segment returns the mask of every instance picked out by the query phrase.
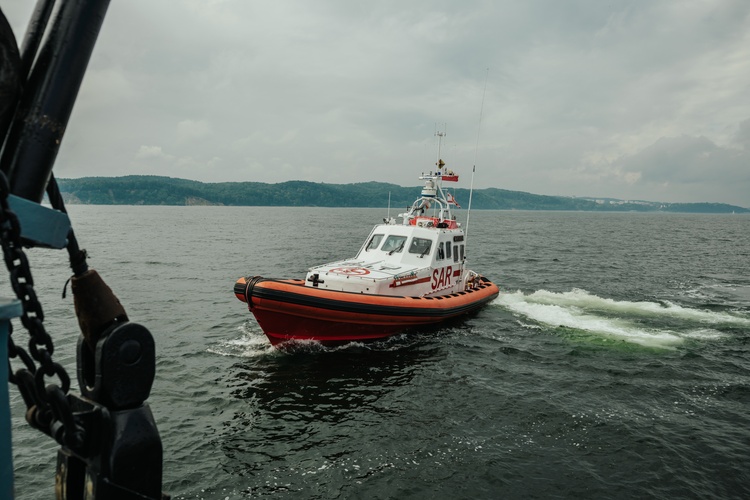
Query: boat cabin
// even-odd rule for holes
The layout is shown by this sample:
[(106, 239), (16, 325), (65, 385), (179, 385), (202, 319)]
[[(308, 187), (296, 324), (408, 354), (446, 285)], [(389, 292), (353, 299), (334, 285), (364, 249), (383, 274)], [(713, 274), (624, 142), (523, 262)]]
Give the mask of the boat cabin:
[(403, 219), (398, 225), (395, 218), (388, 217), (380, 224), (375, 226), (354, 258), (330, 263), (311, 268), (307, 274), (305, 285), (347, 292), (404, 296), (441, 296), (463, 291), (470, 278), (465, 275), (465, 240), (464, 231), (451, 212), (451, 205), (457, 205), (453, 199), (444, 193), (441, 187), (442, 173), (428, 173), (419, 177), (426, 182), (421, 194), (406, 212), (398, 215)]
[(423, 228), (419, 225), (407, 227), (395, 225), (383, 224), (375, 227), (365, 243), (358, 253), (355, 259), (364, 263), (371, 263), (382, 262), (394, 265), (403, 265), (434, 266), (446, 261), (460, 262), (464, 260), (464, 236), (462, 230), (440, 228), (433, 226)]

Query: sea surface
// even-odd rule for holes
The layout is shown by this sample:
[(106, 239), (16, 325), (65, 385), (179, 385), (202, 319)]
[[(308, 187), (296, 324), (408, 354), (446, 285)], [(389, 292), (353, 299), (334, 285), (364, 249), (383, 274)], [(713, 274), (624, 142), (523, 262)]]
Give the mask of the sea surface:
[[(613, 213), (472, 211), (467, 241), (470, 266), (499, 284), (501, 296), (477, 313), (439, 327), (409, 332), (385, 342), (328, 349), (309, 343), (286, 352), (272, 348), (247, 309), (231, 292), (239, 276), (302, 277), (309, 266), (354, 255), (374, 225), (387, 215), (385, 209), (70, 206), (70, 213), (81, 245), (89, 251), (90, 261), (119, 297), (132, 320), (147, 326), (157, 341), (157, 376), (149, 400), (164, 444), (164, 489), (175, 499), (307, 498), (429, 499), (446, 498), (750, 498), (750, 216)], [(32, 248), (28, 253), (58, 359), (74, 375), (77, 328), (71, 297), (60, 298), (68, 272), (65, 252)], [(53, 499), (56, 443), (25, 425), (23, 403), (16, 389), (11, 387), (16, 492), (19, 499)], [(15, 342), (25, 342), (25, 331), (16, 323)]]

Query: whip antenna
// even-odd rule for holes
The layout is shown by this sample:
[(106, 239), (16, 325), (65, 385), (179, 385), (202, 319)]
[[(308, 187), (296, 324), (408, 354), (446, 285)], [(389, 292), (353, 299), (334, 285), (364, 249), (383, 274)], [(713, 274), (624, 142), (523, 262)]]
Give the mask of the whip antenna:
[(479, 141), (481, 125), (483, 113), (483, 109), (486, 91), (489, 69), (487, 67), (486, 72), (484, 88), (481, 102), (475, 150), (474, 165), (473, 165), (469, 200), (467, 210), (467, 218), (465, 232), (464, 236), (466, 241), (466, 245), (468, 246), (468, 235), (469, 223), (473, 193), (474, 177), (476, 167)]

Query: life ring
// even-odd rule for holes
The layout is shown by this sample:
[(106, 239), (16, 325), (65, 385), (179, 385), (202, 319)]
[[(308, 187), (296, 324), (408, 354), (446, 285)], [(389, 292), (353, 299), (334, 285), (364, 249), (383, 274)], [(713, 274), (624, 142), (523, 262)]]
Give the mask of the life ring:
[(370, 270), (360, 267), (342, 267), (338, 268), (334, 268), (330, 270), (331, 273), (347, 275), (351, 275), (362, 276), (369, 274)]

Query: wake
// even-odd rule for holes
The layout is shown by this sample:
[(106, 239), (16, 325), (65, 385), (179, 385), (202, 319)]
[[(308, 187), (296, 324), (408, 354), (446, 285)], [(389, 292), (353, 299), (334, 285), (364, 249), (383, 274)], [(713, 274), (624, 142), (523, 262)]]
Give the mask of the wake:
[(528, 328), (538, 327), (542, 325), (557, 328), (561, 327), (601, 337), (653, 347), (669, 348), (680, 344), (689, 339), (717, 339), (727, 335), (718, 329), (724, 327), (750, 327), (750, 317), (732, 313), (689, 308), (668, 302), (661, 303), (645, 301), (640, 302), (620, 301), (599, 297), (581, 289), (574, 289), (569, 292), (558, 293), (542, 290), (526, 295), (519, 291), (500, 295), (493, 303), (510, 311), (518, 317), (530, 320), (535, 324), (521, 323)]

